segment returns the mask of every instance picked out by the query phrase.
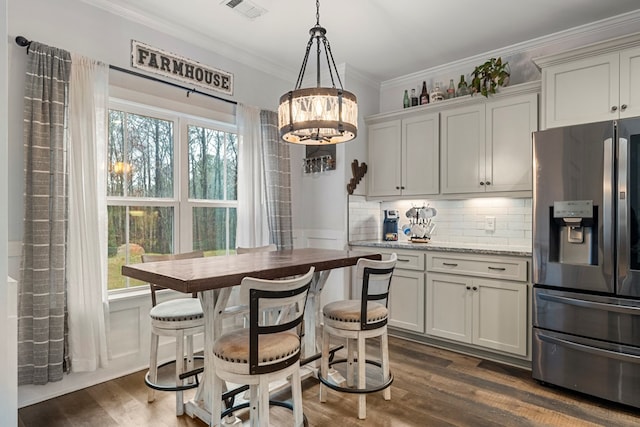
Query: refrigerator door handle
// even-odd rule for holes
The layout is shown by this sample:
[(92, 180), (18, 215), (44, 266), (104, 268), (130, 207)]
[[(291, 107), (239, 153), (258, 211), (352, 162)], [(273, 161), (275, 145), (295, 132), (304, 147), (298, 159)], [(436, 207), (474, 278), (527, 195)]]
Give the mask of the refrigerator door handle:
[(629, 226), (628, 217), (629, 213), (628, 198), (628, 140), (624, 138), (618, 138), (618, 168), (617, 191), (616, 197), (617, 201), (618, 230), (617, 231), (617, 278), (617, 292), (621, 291), (619, 287), (623, 284), (629, 273)]
[(549, 336), (548, 335), (541, 334), (537, 336), (542, 340), (550, 343), (559, 345), (579, 351), (584, 352), (611, 359), (615, 359), (631, 363), (640, 364), (640, 356), (637, 356), (626, 353), (617, 352), (589, 346), (558, 338)]
[(615, 176), (613, 167), (614, 161), (613, 138), (608, 138), (604, 140), (603, 167), (603, 216), (602, 220), (603, 240), (603, 271), (606, 276), (613, 280), (616, 274), (613, 258), (614, 249), (613, 244), (614, 233), (613, 226), (613, 205)]
[(538, 296), (539, 299), (564, 304), (601, 310), (609, 312), (614, 312), (636, 316), (640, 316), (640, 307), (624, 306), (625, 305), (603, 303), (581, 299), (552, 295), (544, 293), (540, 293)]

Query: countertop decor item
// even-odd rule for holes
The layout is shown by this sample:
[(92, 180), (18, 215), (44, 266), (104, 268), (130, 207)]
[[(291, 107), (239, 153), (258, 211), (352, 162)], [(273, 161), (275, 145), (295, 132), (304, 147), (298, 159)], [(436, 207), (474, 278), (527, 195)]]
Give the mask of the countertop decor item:
[(506, 86), (509, 80), (510, 74), (508, 62), (503, 62), (501, 57), (488, 59), (484, 64), (475, 67), (473, 72), (470, 86), (474, 94), (475, 93), (480, 93), (486, 97), (490, 94), (496, 93), (498, 87)]
[[(316, 25), (310, 29), (310, 38), (307, 45), (305, 54), (294, 90), (281, 95), (278, 110), (278, 120), (279, 134), (283, 140), (292, 143), (308, 145), (334, 144), (349, 141), (355, 138), (357, 134), (357, 103), (356, 96), (351, 92), (344, 90), (326, 34), (326, 29), (319, 25), (319, 0), (316, 0)], [(310, 52), (315, 40), (316, 45), (317, 87), (307, 88), (301, 88)], [(326, 59), (332, 87), (321, 87), (321, 66), (321, 59), (324, 55)], [(336, 89), (335, 78), (340, 87)], [(321, 55), (323, 46), (325, 53)]]

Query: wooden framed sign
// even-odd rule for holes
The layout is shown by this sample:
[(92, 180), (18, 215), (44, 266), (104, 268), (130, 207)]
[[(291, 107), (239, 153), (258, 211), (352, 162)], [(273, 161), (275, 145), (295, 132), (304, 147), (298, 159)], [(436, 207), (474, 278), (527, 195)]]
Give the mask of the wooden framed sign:
[(166, 77), (177, 80), (189, 85), (194, 85), (228, 95), (233, 95), (233, 74), (228, 72), (204, 65), (196, 61), (156, 48), (150, 46), (132, 39), (131, 44), (131, 58), (133, 67)]

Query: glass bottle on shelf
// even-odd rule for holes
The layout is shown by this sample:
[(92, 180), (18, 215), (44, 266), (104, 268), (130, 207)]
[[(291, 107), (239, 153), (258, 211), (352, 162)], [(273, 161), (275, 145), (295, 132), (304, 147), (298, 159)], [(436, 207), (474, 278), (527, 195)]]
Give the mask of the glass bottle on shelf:
[(408, 108), (410, 105), (410, 101), (408, 93), (408, 90), (404, 90), (403, 105), (404, 108)]
[(431, 103), (439, 101), (444, 100), (444, 94), (441, 89), (439, 84), (441, 83), (437, 82), (434, 84), (434, 88), (430, 95), (430, 99)]
[(451, 99), (455, 98), (455, 89), (454, 80), (452, 79), (450, 79), (450, 81), (449, 85), (447, 89), (447, 99)]
[(419, 101), (417, 96), (416, 94), (416, 90), (412, 88), (411, 91), (411, 106), (415, 106), (419, 105)]
[(420, 95), (420, 105), (424, 105), (429, 103), (429, 96), (427, 88), (426, 83), (427, 82), (423, 81), (421, 94)]
[(470, 93), (468, 87), (467, 83), (466, 83), (464, 75), (460, 75), (460, 81), (458, 84), (458, 88), (457, 95), (458, 97), (467, 95)]

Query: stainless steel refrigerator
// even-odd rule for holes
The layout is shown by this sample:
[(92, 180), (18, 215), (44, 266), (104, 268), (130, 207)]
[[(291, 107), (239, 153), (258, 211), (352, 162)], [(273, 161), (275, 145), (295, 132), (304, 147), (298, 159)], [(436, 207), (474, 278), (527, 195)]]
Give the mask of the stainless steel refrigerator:
[(606, 399), (640, 408), (640, 249), (638, 227), (640, 211), (640, 118), (551, 129), (534, 133), (533, 140), (534, 197), (533, 202), (533, 304), (532, 371), (535, 379)]

